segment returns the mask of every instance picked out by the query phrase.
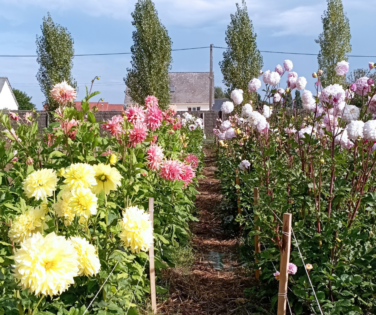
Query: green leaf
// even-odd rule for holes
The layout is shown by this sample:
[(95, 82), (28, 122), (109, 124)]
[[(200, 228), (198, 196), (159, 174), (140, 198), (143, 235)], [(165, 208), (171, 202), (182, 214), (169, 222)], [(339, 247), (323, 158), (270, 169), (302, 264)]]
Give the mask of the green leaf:
[(64, 157), (67, 155), (60, 151), (54, 151), (50, 153), (49, 157), (50, 159), (59, 158), (64, 156)]
[(94, 114), (91, 112), (89, 112), (87, 118), (88, 121), (92, 123), (95, 123), (96, 121)]

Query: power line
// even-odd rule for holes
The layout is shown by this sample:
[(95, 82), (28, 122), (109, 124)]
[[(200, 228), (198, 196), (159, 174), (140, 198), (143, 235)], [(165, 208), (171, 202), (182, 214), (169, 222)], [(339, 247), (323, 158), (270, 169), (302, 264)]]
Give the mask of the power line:
[[(116, 53), (104, 53), (84, 54), (78, 54), (72, 55), (75, 57), (97, 56), (101, 56), (118, 55), (126, 55), (133, 54), (130, 52), (120, 52)], [(191, 50), (206, 49), (210, 48), (210, 46), (207, 46), (203, 47), (195, 47), (189, 48), (173, 49), (170, 51), (180, 51)], [(35, 57), (39, 57), (36, 55), (0, 55), (0, 57), (5, 57), (16, 58), (18, 57), (22, 58)]]

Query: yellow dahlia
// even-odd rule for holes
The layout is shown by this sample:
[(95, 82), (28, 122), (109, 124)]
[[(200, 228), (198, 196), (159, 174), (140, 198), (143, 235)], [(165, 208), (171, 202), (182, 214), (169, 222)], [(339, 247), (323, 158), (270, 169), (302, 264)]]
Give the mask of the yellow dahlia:
[(80, 163), (76, 163), (78, 164), (73, 164), (69, 167), (65, 169), (63, 175), (65, 178), (64, 184), (65, 182), (70, 189), (82, 188), (90, 188), (96, 184), (95, 175), (95, 171), (91, 165)]
[(120, 237), (126, 247), (130, 247), (131, 252), (136, 253), (143, 251), (147, 251), (150, 245), (153, 241), (153, 232), (149, 216), (144, 210), (140, 209), (136, 206), (127, 208), (123, 214), (123, 219), (120, 223), (122, 229)]
[(69, 190), (64, 190), (60, 198), (58, 198), (58, 202), (53, 205), (55, 211), (58, 216), (64, 219), (64, 222), (65, 226), (70, 226), (73, 221), (75, 216), (72, 212), (70, 207), (69, 206), (70, 199), (72, 198), (72, 194)]
[(115, 168), (113, 168), (109, 165), (101, 164), (97, 164), (99, 165), (94, 165), (93, 167), (95, 171), (95, 177), (97, 185), (95, 185), (92, 189), (95, 194), (99, 194), (104, 190), (105, 194), (109, 194), (111, 190), (116, 190), (118, 185), (119, 186), (120, 186), (122, 177), (118, 170)]
[(96, 274), (100, 271), (100, 267), (101, 267), (99, 259), (94, 246), (90, 244), (87, 240), (79, 237), (72, 237), (70, 239), (73, 245), (76, 250), (78, 255), (79, 269), (79, 275), (92, 276)]
[(42, 233), (44, 228), (48, 228), (44, 221), (45, 212), (42, 206), (37, 208), (32, 208), (27, 211), (16, 218), (12, 224), (9, 230), (8, 235), (11, 240), (15, 243), (20, 243), (27, 239), (38, 232)]
[(70, 199), (68, 206), (73, 214), (78, 216), (87, 219), (92, 215), (95, 215), (97, 212), (97, 197), (92, 193), (90, 189), (84, 188), (78, 188), (72, 192), (72, 196)]
[(111, 165), (112, 165), (116, 164), (117, 160), (118, 160), (116, 155), (114, 154), (113, 153), (110, 157), (110, 161), (109, 161)]
[(23, 188), (28, 198), (36, 197), (36, 200), (45, 199), (49, 196), (51, 196), (56, 189), (57, 181), (58, 180), (55, 171), (50, 169), (42, 169), (33, 172), (29, 175), (23, 183)]
[(54, 233), (51, 233), (44, 238), (41, 234), (37, 233), (22, 243), (20, 249), (16, 250), (14, 257), (15, 264), (14, 275), (20, 282), (21, 289), (28, 289), (36, 295), (42, 294), (51, 296), (60, 294), (68, 289), (70, 285), (74, 283), (74, 277), (78, 276), (78, 255), (71, 242), (62, 236), (58, 236)]

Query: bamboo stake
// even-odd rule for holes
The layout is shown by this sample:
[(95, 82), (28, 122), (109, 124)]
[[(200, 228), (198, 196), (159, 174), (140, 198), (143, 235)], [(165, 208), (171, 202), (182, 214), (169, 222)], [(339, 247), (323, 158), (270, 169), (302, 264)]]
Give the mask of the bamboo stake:
[[(239, 214), (241, 213), (241, 209), (240, 198), (239, 190), (237, 187), (236, 191), (237, 195), (237, 199), (238, 213)], [(237, 169), (235, 170), (236, 178), (236, 185), (239, 186), (240, 186), (239, 175), (239, 169)]]
[[(149, 252), (149, 261), (150, 281), (151, 295), (152, 309), (154, 314), (157, 314), (156, 292), (155, 273), (154, 249), (154, 241), (151, 245), (150, 243)], [(154, 226), (154, 198), (149, 198), (149, 210), (150, 220), (153, 228)]]
[(286, 306), (288, 287), (288, 267), (290, 259), (291, 243), (291, 238), (292, 214), (288, 213), (284, 213), (283, 218), (283, 224), (282, 247), (281, 254), (280, 277), (279, 285), (278, 302), (278, 311), (277, 315), (286, 315)]
[[(256, 254), (262, 252), (261, 251), (260, 244), (260, 240), (259, 235), (255, 235), (255, 255)], [(254, 205), (256, 206), (258, 205), (259, 195), (259, 190), (256, 186), (254, 189)], [(255, 270), (255, 274), (256, 280), (259, 280), (260, 275), (261, 271), (261, 268), (259, 268)], [(254, 222), (256, 222), (258, 220), (258, 216), (256, 214), (254, 217)], [(256, 231), (260, 231), (260, 227), (256, 226), (254, 227)], [(255, 256), (255, 263), (258, 263), (258, 259), (257, 259), (256, 255)]]

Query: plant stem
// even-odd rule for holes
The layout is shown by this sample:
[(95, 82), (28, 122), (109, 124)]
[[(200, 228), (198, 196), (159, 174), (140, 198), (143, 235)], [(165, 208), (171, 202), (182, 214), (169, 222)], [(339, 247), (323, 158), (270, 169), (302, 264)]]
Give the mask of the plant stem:
[(34, 315), (37, 310), (38, 307), (44, 297), (45, 296), (42, 296), (39, 301), (34, 310), (33, 311), (32, 315)]

